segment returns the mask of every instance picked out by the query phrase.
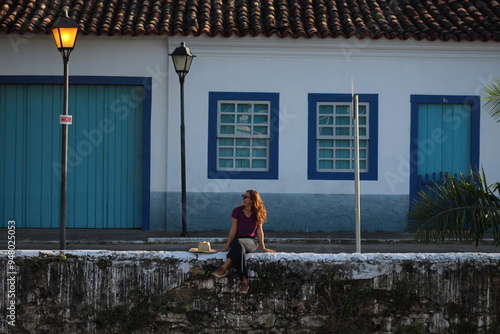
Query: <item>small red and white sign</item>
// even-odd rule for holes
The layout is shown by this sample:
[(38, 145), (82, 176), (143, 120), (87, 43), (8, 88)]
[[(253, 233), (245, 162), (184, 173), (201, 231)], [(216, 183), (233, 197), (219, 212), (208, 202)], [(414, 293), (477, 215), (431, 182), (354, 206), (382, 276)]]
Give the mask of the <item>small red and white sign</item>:
[(72, 115), (60, 115), (60, 124), (62, 124), (71, 125), (72, 123)]

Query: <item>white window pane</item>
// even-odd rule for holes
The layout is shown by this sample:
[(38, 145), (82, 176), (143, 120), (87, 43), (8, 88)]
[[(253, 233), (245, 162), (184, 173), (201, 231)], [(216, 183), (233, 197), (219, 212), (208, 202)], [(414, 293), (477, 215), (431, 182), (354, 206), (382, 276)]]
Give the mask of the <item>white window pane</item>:
[(348, 116), (350, 113), (350, 106), (345, 105), (343, 106), (340, 105), (336, 106), (336, 114), (341, 115), (347, 114)]
[(254, 148), (255, 146), (259, 147), (262, 146), (266, 146), (267, 148), (267, 139), (257, 138), (255, 139), (253, 139), (252, 141)]
[(258, 148), (260, 149), (254, 148), (252, 151), (252, 156), (255, 157), (266, 157), (267, 155), (267, 149), (265, 148)]
[(266, 126), (254, 126), (253, 130), (253, 134), (257, 134), (267, 135), (268, 133), (268, 127)]
[(349, 136), (350, 134), (350, 128), (346, 127), (337, 127), (335, 130), (335, 135), (342, 136)]
[(233, 104), (223, 103), (222, 102), (220, 111), (223, 113), (234, 113), (235, 111), (235, 105)]
[(219, 168), (233, 168), (233, 160), (231, 159), (219, 159)]
[(236, 168), (249, 168), (250, 166), (250, 160), (248, 159), (236, 159)]
[(319, 157), (322, 158), (333, 158), (333, 150), (331, 149), (320, 149), (319, 152)]
[(318, 143), (319, 143), (319, 147), (333, 147), (334, 145), (334, 141), (332, 140), (319, 140)]
[(235, 118), (234, 115), (230, 115), (224, 114), (220, 116), (220, 123), (228, 124), (233, 124), (235, 122)]
[(238, 115), (237, 118), (237, 123), (242, 124), (247, 124), (251, 123), (251, 116), (249, 115)]
[(322, 125), (333, 125), (333, 116), (320, 116), (319, 119), (319, 124)]
[(326, 106), (325, 105), (321, 105), (319, 108), (319, 114), (333, 114), (334, 107), (330, 105)]
[(351, 141), (349, 140), (335, 140), (335, 146), (338, 147), (351, 147)]
[(237, 138), (236, 141), (236, 146), (250, 146), (250, 139), (248, 138)]
[(319, 163), (319, 168), (322, 169), (333, 169), (333, 161), (329, 160), (320, 160)]
[(268, 113), (269, 106), (266, 104), (255, 104), (254, 107), (254, 113)]
[(236, 157), (250, 157), (250, 149), (246, 148), (237, 148), (235, 152), (236, 153)]
[(246, 101), (238, 101), (233, 103), (229, 102), (219, 104), (218, 119), (219, 134), (223, 137), (218, 139), (218, 168), (225, 169), (251, 170), (256, 169), (260, 170), (269, 168), (269, 148), (270, 144), (269, 137), (270, 133), (269, 124), (271, 124), (270, 107), (269, 103)]
[(237, 112), (240, 113), (250, 113), (252, 108), (252, 105), (250, 104), (238, 104), (237, 108)]
[(220, 134), (234, 134), (234, 126), (231, 126), (224, 125), (220, 126)]
[(252, 160), (252, 168), (266, 168), (266, 160), (262, 159), (256, 159)]
[[(352, 172), (354, 168), (354, 141), (353, 122), (351, 112), (351, 103), (322, 102), (317, 104), (317, 152), (317, 161), (318, 169), (327, 172), (337, 171), (344, 172)], [(358, 107), (359, 115), (359, 133), (363, 140), (360, 140), (360, 160), (361, 158), (360, 167), (364, 172), (368, 163), (367, 157), (369, 136), (369, 112), (367, 103), (361, 103)], [(325, 137), (330, 139), (320, 139)]]
[(336, 119), (335, 124), (338, 125), (350, 125), (350, 117), (346, 116), (337, 116)]
[(254, 124), (267, 124), (268, 122), (268, 116), (266, 115), (255, 115), (254, 118)]
[(333, 128), (331, 127), (320, 127), (319, 135), (324, 136), (329, 136), (333, 135)]
[(335, 157), (338, 158), (350, 158), (350, 150), (346, 149), (337, 149), (335, 153)]
[(231, 148), (219, 148), (219, 157), (232, 157), (233, 155), (233, 149)]
[(220, 138), (219, 141), (219, 146), (233, 146), (234, 144), (234, 139), (230, 138)]
[(350, 161), (348, 160), (339, 160), (335, 161), (335, 169), (350, 169)]
[(251, 126), (245, 126), (241, 125), (236, 127), (236, 133), (239, 135), (250, 135), (251, 133)]

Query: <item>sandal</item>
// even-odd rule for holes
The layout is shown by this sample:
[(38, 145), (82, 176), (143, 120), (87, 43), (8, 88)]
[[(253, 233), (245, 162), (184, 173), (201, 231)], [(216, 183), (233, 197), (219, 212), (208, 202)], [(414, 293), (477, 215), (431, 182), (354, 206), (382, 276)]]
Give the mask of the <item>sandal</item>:
[(239, 291), (240, 294), (247, 294), (249, 290), (249, 285), (247, 284), (242, 284)]
[(227, 276), (228, 274), (228, 270), (221, 267), (212, 273), (213, 276), (217, 278), (223, 278)]

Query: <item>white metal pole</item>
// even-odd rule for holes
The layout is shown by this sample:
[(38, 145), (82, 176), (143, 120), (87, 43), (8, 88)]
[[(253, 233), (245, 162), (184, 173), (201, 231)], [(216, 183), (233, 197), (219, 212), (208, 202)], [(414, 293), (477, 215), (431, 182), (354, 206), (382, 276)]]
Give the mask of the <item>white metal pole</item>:
[(354, 165), (355, 200), (355, 214), (356, 236), (356, 253), (361, 253), (361, 227), (360, 204), (360, 183), (359, 160), (359, 128), (358, 105), (359, 99), (358, 95), (354, 95), (354, 84), (351, 78), (352, 92), (352, 105), (353, 111), (354, 133)]

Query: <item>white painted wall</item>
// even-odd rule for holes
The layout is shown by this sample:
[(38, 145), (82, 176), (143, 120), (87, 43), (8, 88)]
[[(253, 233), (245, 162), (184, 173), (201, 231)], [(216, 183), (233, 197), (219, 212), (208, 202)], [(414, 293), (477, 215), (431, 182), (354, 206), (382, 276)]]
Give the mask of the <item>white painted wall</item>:
[[(153, 77), (152, 109), (151, 178), (151, 192), (179, 192), (180, 188), (179, 81), (168, 56), (183, 40), (196, 56), (185, 83), (186, 121), (187, 191), (236, 192), (251, 188), (267, 193), (353, 194), (352, 181), (329, 181), (307, 180), (307, 93), (350, 93), (352, 76), (357, 94), (379, 94), (379, 181), (362, 181), (361, 190), (363, 194), (385, 194), (404, 195), (409, 193), (409, 177), (407, 165), (409, 153), (410, 119), (410, 94), (481, 95), (483, 86), (492, 79), (500, 76), (500, 43), (488, 42), (443, 42), (378, 40), (314, 39), (244, 38), (181, 37), (79, 36), (76, 48), (71, 56), (70, 75)], [(279, 180), (213, 180), (207, 178), (208, 96), (209, 91), (276, 92), (280, 94)], [(0, 75), (62, 75), (62, 59), (49, 35), (0, 35)], [(481, 161), (490, 183), (500, 180), (500, 157), (497, 146), (500, 141), (500, 126), (483, 110), (481, 116)], [(397, 180), (389, 182), (386, 175), (398, 176)]]
[[(416, 41), (321, 39), (302, 40), (271, 38), (222, 38), (193, 37), (191, 38), (171, 38), (170, 47), (174, 48), (182, 39), (197, 56), (186, 79), (188, 191), (210, 191), (231, 192), (254, 188), (265, 193), (317, 193), (352, 194), (354, 187), (352, 181), (327, 181), (307, 180), (307, 93), (351, 93), (351, 76), (357, 93), (379, 94), (379, 181), (362, 181), (361, 190), (363, 194), (389, 194), (396, 195), (409, 193), (409, 179), (408, 166), (410, 139), (410, 98), (411, 94), (448, 95), (481, 95), (484, 84), (500, 76), (500, 43), (438, 42)], [(279, 180), (207, 180), (207, 104), (209, 91), (276, 92), (280, 94), (280, 111)], [(481, 116), (481, 162), (491, 183), (500, 180), (500, 159), (496, 146), (500, 139), (500, 126), (483, 110)], [(170, 142), (175, 142), (178, 120), (178, 101), (173, 97), (169, 102), (170, 116), (169, 130)], [(170, 163), (168, 179), (173, 181), (179, 174), (179, 166)], [(169, 161), (174, 161), (179, 154), (175, 147), (169, 147)], [(170, 182), (169, 190), (179, 191), (180, 185)]]

